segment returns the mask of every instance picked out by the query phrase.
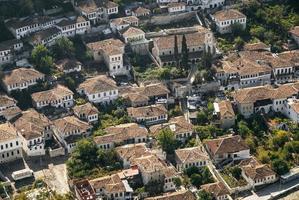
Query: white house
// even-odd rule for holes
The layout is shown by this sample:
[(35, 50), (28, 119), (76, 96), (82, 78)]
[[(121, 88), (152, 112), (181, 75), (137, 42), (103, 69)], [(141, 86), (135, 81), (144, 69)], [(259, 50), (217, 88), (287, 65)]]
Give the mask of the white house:
[(173, 2), (175, 3), (170, 3), (167, 5), (168, 11), (169, 13), (173, 13), (184, 12), (186, 9), (186, 4), (183, 2)]
[(120, 32), (125, 43), (128, 44), (134, 53), (143, 55), (148, 53), (149, 49), (149, 43), (150, 41), (145, 38), (145, 32), (140, 29), (133, 27), (129, 27), (125, 29), (124, 29), (121, 31)]
[(123, 124), (107, 127), (107, 128), (103, 130), (108, 134), (106, 134), (102, 136), (98, 136), (94, 137), (94, 141), (99, 148), (106, 150), (106, 149), (110, 149), (123, 144), (132, 144), (143, 143), (147, 142), (148, 136), (148, 130), (143, 126), (139, 125), (135, 123), (125, 123), (127, 124)]
[(90, 180), (90, 183), (92, 187), (95, 191), (97, 199), (106, 199), (123, 200), (132, 199), (133, 191), (128, 182), (126, 179), (121, 179), (120, 175), (118, 174), (113, 174), (111, 175), (105, 176), (103, 177)]
[(202, 189), (207, 192), (212, 194), (213, 198), (217, 200), (226, 200), (233, 199), (230, 196), (230, 192), (222, 182), (219, 181), (215, 183), (206, 184), (201, 186)]
[(124, 61), (125, 45), (123, 42), (118, 39), (108, 39), (106, 40), (100, 41), (92, 43), (88, 43), (87, 46), (93, 52), (93, 56), (96, 61), (104, 61), (107, 66), (109, 70), (109, 74), (112, 76), (124, 75), (128, 75), (130, 71), (130, 66), (128, 65), (124, 65)]
[(205, 153), (204, 148), (203, 146), (197, 146), (199, 147), (195, 147), (180, 149), (175, 150), (175, 154), (176, 168), (178, 171), (182, 172), (192, 166), (200, 167), (207, 166), (209, 159), (208, 155)]
[(14, 60), (15, 56), (18, 52), (22, 50), (23, 46), (23, 42), (22, 41), (17, 39), (12, 39), (14, 40), (9, 40), (1, 42), (0, 45), (0, 66), (3, 64), (12, 63)]
[(8, 162), (19, 158), (22, 158), (22, 141), (17, 129), (11, 124), (8, 121), (7, 123), (1, 124), (0, 125), (0, 133), (1, 137), (0, 138), (0, 163)]
[(150, 131), (153, 136), (158, 136), (159, 132), (164, 129), (170, 129), (175, 135), (175, 137), (178, 141), (185, 142), (193, 136), (193, 125), (189, 122), (186, 120), (184, 116), (179, 116), (177, 117), (171, 118), (168, 122), (161, 124), (154, 125), (149, 128)]
[(234, 135), (236, 136), (226, 136), (216, 139), (207, 140), (204, 142), (208, 153), (213, 161), (217, 164), (221, 164), (235, 160), (240, 160), (245, 159), (250, 157), (250, 150), (246, 143), (245, 142), (239, 135)]
[(118, 4), (117, 4), (112, 1), (104, 0), (98, 1), (100, 0), (88, 0), (86, 1), (82, 1), (75, 5), (76, 9), (77, 10), (81, 13), (80, 14), (87, 18), (92, 24), (96, 24), (99, 22), (107, 21), (111, 15), (119, 13), (118, 12)]
[(168, 114), (167, 110), (164, 105), (160, 104), (156, 104), (154, 105), (147, 106), (141, 107), (131, 107), (127, 108), (128, 116), (130, 116), (135, 122), (140, 123), (145, 123), (146, 125), (150, 125), (157, 124), (165, 122), (168, 118)]
[(219, 124), (221, 128), (225, 129), (226, 128), (231, 128), (235, 123), (236, 118), (234, 110), (233, 110), (231, 102), (227, 100), (221, 100), (223, 101), (216, 102), (212, 105), (214, 105), (214, 112), (217, 118)]
[(82, 121), (77, 118), (73, 116), (65, 116), (67, 117), (57, 119), (53, 121), (55, 128), (54, 132), (57, 138), (64, 146), (68, 153), (71, 153), (76, 145), (76, 142), (81, 139), (90, 135), (91, 129), (93, 127), (86, 122)]
[(45, 155), (45, 140), (52, 138), (53, 123), (45, 116), (44, 115), (39, 113), (33, 109), (28, 109), (30, 110), (24, 111), (22, 112), (22, 116), (17, 119), (13, 124), (20, 134), (20, 135), (22, 139), (22, 144), (24, 152), (29, 156), (36, 156)]
[(80, 16), (75, 19), (64, 19), (57, 23), (56, 26), (61, 32), (62, 36), (68, 37), (72, 37), (78, 34), (79, 35), (85, 34), (90, 31), (91, 27), (90, 26), (90, 21), (86, 20), (84, 17)]
[(35, 17), (30, 17), (19, 19), (13, 19), (6, 21), (6, 25), (12, 34), (18, 39), (22, 38), (29, 35), (29, 34), (45, 29), (52, 27), (56, 22), (56, 20), (52, 18), (45, 16), (37, 16)]
[(129, 16), (125, 17), (117, 18), (110, 20), (110, 25), (109, 23), (111, 30), (112, 28), (112, 31), (116, 33), (118, 31), (120, 31), (130, 26), (134, 26), (137, 27), (139, 23), (139, 19), (135, 16)]
[(73, 110), (75, 115), (80, 119), (86, 121), (90, 123), (97, 123), (98, 121), (98, 114), (99, 112), (97, 108), (90, 103), (89, 102), (81, 105), (78, 105), (74, 106)]
[(85, 95), (90, 102), (94, 103), (98, 103), (107, 104), (112, 102), (118, 98), (118, 89), (114, 80), (104, 75), (100, 75), (93, 78), (88, 79), (86, 80), (78, 86), (77, 90), (79, 94), (84, 95)]
[(245, 179), (252, 187), (253, 188), (257, 186), (259, 186), (276, 182), (278, 180), (278, 176), (276, 174), (269, 166), (265, 164), (261, 164), (255, 157), (252, 157), (241, 161), (238, 166), (242, 169), (242, 175)]
[(159, 4), (162, 4), (175, 3), (179, 2), (179, 0), (157, 0), (158, 5)]
[(298, 95), (298, 82), (294, 83), (281, 85), (276, 88), (269, 86), (262, 86), (258, 87), (246, 88), (236, 91), (234, 95), (234, 98), (238, 108), (239, 113), (248, 118), (251, 114), (259, 112), (266, 113), (270, 111), (280, 112), (288, 116), (296, 121), (296, 114), (291, 114), (297, 109), (293, 109), (296, 104), (293, 103), (297, 101), (295, 96)]
[(12, 98), (7, 96), (8, 95), (0, 95), (0, 117), (2, 114), (2, 112), (12, 107), (15, 107), (17, 102), (16, 100)]
[(26, 89), (31, 86), (35, 85), (40, 81), (44, 80), (45, 76), (45, 75), (39, 72), (34, 69), (28, 68), (19, 68), (11, 71), (10, 73), (6, 74), (2, 80), (2, 85), (3, 83), (4, 88), (8, 93), (14, 90), (19, 90)]
[(240, 12), (234, 9), (225, 9), (227, 10), (222, 10), (218, 11), (214, 14), (211, 16), (216, 25), (217, 31), (222, 34), (229, 33), (232, 31), (232, 25), (236, 24), (236, 23), (240, 24), (243, 29), (247, 28), (246, 27), (246, 16)]
[(57, 85), (52, 89), (44, 91), (34, 93), (31, 95), (34, 107), (38, 109), (49, 106), (57, 108), (63, 108), (61, 107), (67, 108), (72, 107), (74, 103), (73, 96), (74, 93), (66, 87), (62, 85)]

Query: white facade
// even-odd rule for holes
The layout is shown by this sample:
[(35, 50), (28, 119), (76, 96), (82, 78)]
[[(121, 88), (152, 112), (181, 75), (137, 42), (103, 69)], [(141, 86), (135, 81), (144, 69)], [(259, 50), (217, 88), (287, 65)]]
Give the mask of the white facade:
[(38, 109), (40, 109), (44, 107), (49, 106), (57, 108), (68, 108), (73, 106), (74, 104), (73, 95), (68, 95), (66, 96), (65, 96), (60, 99), (50, 100), (50, 99), (46, 101), (42, 101), (36, 102), (34, 100), (34, 106)]
[(0, 66), (4, 64), (11, 63), (14, 61), (15, 52), (16, 52), (20, 51), (23, 47), (23, 43), (21, 41), (17, 41), (12, 43), (9, 42), (11, 41), (4, 41), (4, 42), (0, 44)]
[(162, 4), (175, 3), (179, 2), (179, 0), (157, 0), (158, 5), (159, 4)]
[[(37, 17), (37, 18), (21, 20), (22, 21), (13, 22), (15, 21), (9, 22), (7, 24), (8, 28), (14, 36), (18, 39), (20, 39), (32, 33), (49, 28), (55, 24), (57, 22), (53, 19), (42, 19), (42, 17)], [(14, 23), (19, 23), (24, 25), (14, 26)]]
[(0, 138), (0, 164), (6, 162), (12, 161), (22, 157), (22, 142), (21, 138), (18, 133), (16, 129), (14, 128), (12, 124), (8, 123), (4, 124), (1, 124), (1, 128), (5, 126), (9, 128), (7, 131), (12, 131), (12, 133), (9, 132), (8, 134), (10, 134), (15, 135), (12, 137), (8, 137), (11, 139), (6, 139)]
[(23, 141), (22, 142), (23, 146), (23, 150), (24, 150), (27, 156), (38, 156), (45, 155), (45, 143), (44, 138), (42, 135), (39, 137), (35, 137), (31, 139), (27, 140), (23, 137), (22, 136)]
[(186, 5), (183, 3), (178, 3), (177, 5), (173, 6), (169, 6), (168, 8), (168, 12), (171, 13), (184, 12), (186, 9)]
[(90, 94), (83, 91), (83, 95), (84, 94), (86, 95), (89, 102), (96, 103), (100, 103), (107, 104), (117, 99), (118, 97), (118, 90), (116, 89), (114, 90), (110, 90), (102, 92), (94, 93)]
[[(241, 25), (242, 29), (245, 29), (246, 27), (246, 23), (247, 19), (246, 16), (242, 15), (239, 16), (241, 17), (231, 19), (227, 18), (219, 18), (212, 16), (212, 18), (216, 24), (216, 28), (219, 33), (222, 34), (230, 33), (232, 31), (231, 27), (233, 26), (231, 25), (237, 24), (237, 23)], [(234, 11), (228, 10), (224, 10), (222, 11), (218, 11), (224, 13), (225, 16), (225, 12), (236, 12)]]

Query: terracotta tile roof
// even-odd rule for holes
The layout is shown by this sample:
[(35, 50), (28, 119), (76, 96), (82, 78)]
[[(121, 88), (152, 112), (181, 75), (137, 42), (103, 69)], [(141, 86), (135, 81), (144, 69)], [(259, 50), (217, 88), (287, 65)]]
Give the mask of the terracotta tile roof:
[(4, 142), (12, 140), (18, 138), (18, 132), (16, 128), (11, 124), (8, 122), (7, 122), (3, 124), (0, 124), (0, 141), (1, 143)]
[(260, 64), (255, 61), (254, 61), (244, 58), (240, 57), (242, 58), (237, 58), (236, 60), (230, 61), (222, 61), (222, 70), (226, 73), (236, 73), (242, 76), (254, 74), (267, 73), (267, 74), (271, 73), (272, 69), (267, 65)]
[(139, 169), (143, 172), (150, 173), (158, 171), (160, 171), (164, 170), (167, 166), (165, 162), (161, 160), (155, 155), (147, 155), (149, 156), (144, 156), (133, 159), (131, 165), (137, 165)]
[(17, 84), (21, 84), (27, 82), (31, 80), (38, 79), (40, 79), (44, 77), (44, 74), (43, 74), (38, 71), (34, 69), (28, 68), (17, 68), (19, 69), (15, 69), (9, 74), (4, 76), (3, 80), (4, 84), (9, 85)]
[(228, 117), (230, 118), (235, 116), (234, 110), (233, 110), (231, 102), (227, 100), (222, 100), (224, 101), (220, 101), (218, 104), (220, 112), (220, 115), (221, 119)]
[(290, 31), (290, 33), (296, 36), (297, 37), (299, 37), (299, 26), (297, 26), (293, 27)]
[(17, 101), (16, 100), (12, 98), (7, 96), (8, 95), (0, 95), (0, 107), (11, 107), (15, 105), (16, 105)]
[(169, 89), (162, 83), (154, 83), (152, 84), (151, 84), (139, 87), (137, 90), (138, 92), (138, 89), (140, 93), (149, 97), (159, 96), (166, 95), (170, 93)]
[(24, 138), (28, 140), (43, 136), (43, 132), (45, 131), (46, 127), (51, 127), (52, 123), (46, 116), (37, 112), (37, 111), (33, 109), (29, 109), (26, 111), (22, 111), (22, 116), (17, 119), (13, 124)]
[(126, 192), (126, 189), (124, 184), (120, 178), (118, 174), (114, 174), (112, 175), (103, 177), (91, 180), (90, 179), (90, 183), (95, 190), (97, 191), (101, 189), (103, 189), (108, 193), (113, 193)]
[(106, 40), (90, 43), (87, 44), (87, 45), (91, 50), (96, 51), (101, 51), (108, 55), (124, 54), (123, 49), (125, 45), (121, 40), (117, 39), (108, 39)]
[(80, 1), (80, 3), (78, 5), (79, 9), (84, 12), (87, 13), (89, 13), (96, 12), (98, 8), (95, 2), (96, 1), (91, 0), (87, 0), (85, 1)]
[(6, 25), (15, 29), (18, 29), (26, 26), (30, 26), (36, 24), (42, 24), (48, 22), (52, 20), (50, 17), (46, 16), (38, 16), (34, 17), (28, 17), (24, 19), (13, 19), (6, 22)]
[(124, 159), (130, 161), (134, 159), (139, 157), (151, 155), (151, 153), (147, 147), (146, 148), (145, 143), (140, 143), (138, 144), (132, 144), (116, 147), (115, 149), (119, 157), (124, 160)]
[(124, 38), (125, 37), (130, 37), (143, 34), (144, 36), (145, 32), (138, 28), (132, 27), (127, 27), (129, 28), (125, 29), (122, 31), (121, 32)]
[(212, 195), (216, 198), (220, 196), (228, 195), (230, 194), (229, 191), (222, 182), (215, 182), (217, 183), (206, 184), (201, 186), (202, 189), (210, 193), (212, 193)]
[(174, 177), (178, 175), (178, 172), (177, 172), (175, 167), (171, 165), (169, 166), (167, 166), (167, 167), (163, 169), (163, 174), (165, 178), (169, 178)]
[(98, 114), (99, 111), (98, 110), (95, 106), (88, 102), (89, 103), (81, 104), (83, 105), (78, 105), (74, 106), (73, 110), (75, 114), (79, 116), (83, 114), (85, 114), (85, 116)]
[(245, 18), (247, 17), (242, 13), (237, 10), (233, 9), (228, 9), (226, 10), (221, 10), (216, 12), (213, 16), (217, 21), (223, 21), (236, 19)]
[(162, 196), (158, 196), (154, 197), (145, 198), (145, 200), (196, 200), (196, 198), (194, 194), (189, 190), (184, 190), (186, 191), (178, 191), (170, 193), (163, 194)]
[(265, 178), (269, 176), (273, 176), (277, 174), (268, 166), (264, 164), (259, 163), (256, 159), (256, 158), (253, 157), (242, 161), (241, 161), (239, 165), (244, 172), (246, 176), (247, 176), (253, 180), (256, 180)]
[(95, 77), (94, 77), (86, 80), (82, 83), (79, 85), (77, 90), (84, 90), (86, 94), (87, 93), (90, 94), (94, 94), (102, 92), (104, 92), (112, 90), (116, 90), (117, 88), (116, 84), (114, 80), (105, 75), (100, 75)]
[(132, 11), (138, 15), (142, 15), (150, 13), (150, 10), (146, 8), (140, 7), (139, 7), (134, 10)]
[(169, 8), (171, 8), (185, 6), (187, 5), (183, 2), (174, 2), (167, 4), (168, 9)]
[(113, 8), (118, 7), (118, 4), (112, 1), (107, 1), (105, 5), (103, 6), (106, 8)]
[(259, 100), (272, 99), (281, 99), (285, 98), (290, 97), (298, 93), (299, 89), (299, 82), (295, 82), (297, 83), (293, 83), (281, 85), (277, 88), (274, 88), (270, 86), (262, 86), (247, 88), (241, 89), (235, 92), (233, 95), (235, 99), (238, 103), (253, 103)]
[(249, 51), (257, 51), (270, 49), (270, 46), (265, 44), (266, 43), (261, 42), (257, 42), (255, 43), (248, 43), (244, 45), (244, 50)]
[(163, 129), (168, 128), (174, 132), (176, 134), (180, 134), (189, 132), (193, 132), (193, 125), (186, 120), (184, 116), (180, 116), (169, 119), (169, 122), (161, 124), (151, 126), (149, 129), (150, 129), (151, 134), (156, 135)]
[(107, 134), (102, 136), (98, 136), (94, 138), (95, 143), (99, 145), (100, 144), (104, 144), (113, 142), (114, 143), (121, 143), (126, 140), (131, 139), (133, 139), (139, 137), (144, 137), (148, 136), (148, 132), (146, 128), (135, 123), (128, 123), (126, 124), (122, 124), (114, 126), (109, 127), (105, 129), (105, 132), (109, 133)]
[(293, 110), (297, 113), (299, 113), (299, 102), (297, 101), (293, 101), (293, 102), (289, 104)]
[(175, 154), (178, 159), (177, 162), (180, 162), (177, 164), (181, 164), (193, 162), (197, 162), (199, 160), (207, 160), (209, 159), (205, 152), (201, 149), (204, 147), (193, 147), (189, 148), (179, 149), (175, 150)]
[(116, 18), (111, 20), (110, 23), (117, 25), (122, 25), (131, 24), (137, 22), (138, 24), (139, 19), (135, 16), (128, 16), (126, 17)]
[(234, 135), (236, 136), (227, 136), (222, 138), (207, 140), (205, 141), (205, 145), (208, 146), (208, 147), (213, 155), (229, 153), (233, 153), (245, 150), (249, 150), (249, 148), (245, 142), (239, 135)]
[(144, 102), (148, 102), (149, 101), (149, 97), (148, 96), (137, 93), (127, 93), (123, 95), (122, 95), (124, 99), (126, 99), (132, 103)]
[(33, 93), (31, 96), (33, 100), (33, 101), (38, 102), (53, 101), (57, 101), (62, 99), (67, 96), (73, 95), (74, 94), (71, 90), (66, 87), (62, 85), (58, 85), (52, 89), (44, 91)]
[(80, 130), (81, 132), (85, 132), (85, 133), (92, 128), (87, 122), (82, 121), (77, 118), (73, 116), (65, 116), (67, 117), (57, 119), (53, 121), (53, 122), (55, 126), (59, 131), (59, 132), (64, 134), (67, 133), (77, 133), (77, 130)]
[[(203, 29), (199, 31), (201, 32), (189, 33), (185, 34), (187, 46), (189, 47), (196, 46), (201, 46), (205, 44), (205, 37), (209, 30), (205, 29)], [(174, 35), (166, 35), (168, 36), (164, 36), (158, 37), (153, 39), (154, 43), (154, 44), (159, 50), (168, 49), (174, 49), (174, 45), (175, 37)], [(182, 41), (183, 35), (177, 35), (177, 40), (178, 48), (181, 48)]]
[[(121, 92), (124, 97), (127, 97), (131, 99), (129, 100), (136, 101), (137, 101), (141, 99), (145, 101), (147, 96), (149, 98), (157, 96), (162, 96), (166, 95), (170, 93), (169, 89), (162, 83), (154, 83), (146, 85), (145, 85), (138, 87), (128, 87), (124, 88)], [(133, 97), (130, 97), (131, 96)]]
[(165, 115), (167, 114), (167, 110), (164, 105), (160, 104), (156, 104), (156, 105), (147, 106), (134, 108), (132, 107), (127, 108), (127, 111), (129, 116), (134, 118), (151, 117)]
[(0, 51), (5, 50), (13, 50), (13, 47), (14, 45), (22, 43), (22, 41), (18, 39), (10, 39), (12, 40), (7, 40), (0, 43)]
[(1, 112), (3, 116), (6, 120), (9, 120), (21, 114), (22, 110), (17, 106), (12, 106), (14, 107), (11, 107)]
[(299, 50), (293, 50), (291, 51), (286, 51), (278, 54), (278, 57), (282, 59), (286, 60), (293, 63), (295, 67), (296, 66), (299, 66)]

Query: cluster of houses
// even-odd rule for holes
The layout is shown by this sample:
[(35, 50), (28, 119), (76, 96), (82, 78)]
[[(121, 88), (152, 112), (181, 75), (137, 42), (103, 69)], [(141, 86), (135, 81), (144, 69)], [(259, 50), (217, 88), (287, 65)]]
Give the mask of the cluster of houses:
[[(177, 199), (196, 200), (197, 196), (187, 189), (177, 187), (176, 179), (180, 179), (185, 170), (193, 166), (200, 168), (207, 167), (213, 176), (214, 182), (200, 186), (200, 190), (204, 190), (212, 194), (214, 198), (220, 200), (229, 199), (234, 190), (220, 177), (217, 167), (235, 163), (242, 171), (242, 176), (247, 182), (246, 189), (252, 189), (257, 186), (269, 184), (278, 180), (276, 173), (267, 165), (261, 163), (250, 153), (250, 149), (244, 140), (236, 134), (200, 141), (189, 118), (185, 114), (170, 118), (168, 106), (186, 94), (177, 90), (176, 86), (162, 82), (156, 82), (121, 85), (115, 77), (131, 76), (132, 68), (127, 53), (149, 55), (155, 64), (160, 67), (175, 65), (183, 50), (183, 40), (186, 41), (189, 63), (196, 64), (200, 62), (204, 53), (209, 52), (212, 57), (217, 53), (217, 47), (213, 32), (209, 29), (202, 26), (166, 29), (148, 34), (139, 26), (142, 20), (154, 15), (153, 8), (140, 3), (125, 10), (126, 16), (120, 18), (119, 7), (115, 2), (106, 0), (88, 0), (74, 3), (77, 16), (55, 18), (44, 16), (38, 16), (7, 20), (5, 24), (15, 39), (0, 43), (0, 65), (15, 62), (26, 44), (52, 46), (59, 37), (73, 37), (77, 35), (87, 35), (100, 24), (105, 24), (114, 37), (106, 37), (100, 40), (85, 42), (86, 49), (91, 53), (95, 63), (104, 63), (107, 67), (107, 73), (84, 77), (82, 82), (73, 90), (58, 82), (52, 85), (48, 89), (30, 94), (33, 107), (22, 111), (11, 94), (23, 90), (27, 90), (48, 80), (48, 76), (31, 67), (17, 67), (1, 76), (1, 85), (6, 94), (0, 94), (0, 142), (0, 163), (5, 163), (24, 157), (31, 157), (49, 155), (53, 157), (71, 153), (80, 139), (92, 136), (93, 127), (99, 122), (99, 105), (106, 106), (121, 98), (124, 102), (126, 113), (132, 122), (106, 127), (103, 135), (92, 137), (93, 142), (104, 151), (114, 149), (123, 166), (123, 170), (114, 174), (94, 179), (77, 180), (73, 182), (76, 197), (81, 200), (110, 199), (125, 200), (133, 198), (134, 192), (132, 182), (144, 185), (154, 181), (163, 183), (163, 195), (154, 197), (145, 197), (145, 200), (173, 200)], [(229, 129), (234, 126), (237, 112), (247, 118), (256, 113), (280, 112), (295, 122), (299, 122), (299, 85), (296, 81), (296, 72), (299, 65), (299, 50), (294, 50), (275, 54), (271, 53), (269, 45), (259, 42), (245, 45), (243, 50), (229, 54), (212, 66), (216, 69), (215, 80), (221, 85), (220, 89), (233, 91), (232, 100), (222, 99), (214, 102), (213, 124), (223, 129)], [(224, 4), (224, 0), (157, 0), (157, 4), (161, 10), (167, 10), (169, 16), (174, 16), (178, 13), (198, 9), (219, 9), (210, 16), (220, 34), (232, 33), (235, 24), (245, 29), (247, 20), (245, 15), (234, 9), (219, 10)], [(172, 162), (166, 157), (166, 153), (156, 148), (157, 139), (160, 132), (165, 129), (172, 131), (176, 140), (183, 144), (193, 138), (199, 143), (196, 147), (180, 148), (175, 150)], [(62, 59), (55, 63), (56, 68), (64, 74), (79, 73), (84, 69), (84, 64), (74, 59)], [(297, 26), (289, 32), (295, 41), (299, 41), (299, 30)], [(63, 115), (47, 115), (45, 111), (52, 109), (64, 111)], [(59, 148), (47, 147), (48, 140), (58, 144)], [(81, 104), (74, 100), (78, 97), (84, 98), (85, 102)]]

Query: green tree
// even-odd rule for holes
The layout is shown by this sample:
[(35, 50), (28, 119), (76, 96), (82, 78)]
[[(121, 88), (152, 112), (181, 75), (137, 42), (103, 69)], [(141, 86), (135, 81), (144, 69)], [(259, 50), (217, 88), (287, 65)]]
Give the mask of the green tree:
[(173, 181), (176, 187), (178, 188), (182, 185), (182, 181), (180, 177), (177, 177), (173, 178)]
[(234, 37), (239, 36), (244, 34), (244, 29), (242, 24), (238, 23), (235, 23), (231, 25), (231, 30)]
[(202, 185), (203, 181), (202, 180), (202, 176), (199, 174), (192, 174), (190, 178), (191, 184), (197, 187), (200, 187)]
[(289, 167), (286, 161), (279, 159), (275, 159), (271, 164), (271, 165), (273, 169), (277, 174), (281, 175), (285, 174), (289, 172)]
[(62, 37), (58, 39), (57, 39), (52, 49), (53, 54), (56, 59), (69, 58), (70, 58), (74, 57), (75, 53), (75, 48), (73, 42), (66, 37)]
[(242, 48), (243, 50), (243, 47), (245, 43), (243, 39), (239, 36), (237, 37), (236, 37), (234, 41), (235, 46), (235, 50), (236, 49), (240, 51)]
[(191, 177), (191, 175), (200, 173), (200, 172), (199, 168), (195, 166), (192, 166), (190, 167), (186, 169), (185, 169), (184, 173), (189, 177)]
[(90, 140), (86, 139), (81, 139), (83, 140), (78, 141), (74, 150), (71, 154), (71, 156), (67, 162), (67, 166), (68, 172), (70, 177), (81, 177), (88, 176), (91, 172), (92, 169), (97, 166), (98, 158), (97, 154), (97, 150), (98, 150), (95, 144)]
[(188, 55), (188, 49), (185, 35), (183, 35), (182, 39), (182, 43), (181, 56), (182, 54), (181, 63), (182, 69), (186, 71), (189, 69), (189, 65), (188, 60), (189, 60)]
[(284, 146), (284, 144), (290, 140), (290, 137), (288, 132), (287, 131), (279, 130), (275, 133), (275, 135), (272, 139), (272, 141), (271, 141), (274, 148), (277, 149)]
[(212, 200), (213, 198), (212, 194), (208, 192), (207, 192), (204, 190), (199, 190), (201, 191), (197, 192), (197, 197), (198, 195), (197, 200)]
[(209, 122), (208, 117), (208, 116), (204, 111), (200, 111), (197, 113), (197, 117), (196, 120), (198, 125), (204, 125), (208, 123)]
[(230, 170), (231, 173), (233, 177), (237, 179), (238, 181), (240, 179), (242, 175), (241, 176), (242, 172), (242, 171), (240, 167), (236, 166), (234, 168), (233, 166)]
[(241, 120), (242, 121), (238, 122), (237, 127), (238, 133), (244, 138), (245, 138), (253, 132), (249, 129), (249, 128), (247, 123), (245, 121)]
[(175, 149), (176, 149), (176, 142), (175, 135), (169, 128), (165, 128), (160, 131), (159, 132), (157, 139), (159, 144), (162, 148), (162, 150), (166, 152), (168, 154), (173, 154)]
[(37, 45), (32, 51), (31, 56), (37, 70), (38, 70), (43, 73), (48, 74), (50, 74), (54, 65), (53, 60), (53, 59), (49, 54), (49, 52), (47, 48), (43, 45)]
[(214, 181), (212, 176), (208, 167), (204, 166), (206, 167), (202, 167), (201, 170), (202, 182), (203, 184), (212, 183)]

